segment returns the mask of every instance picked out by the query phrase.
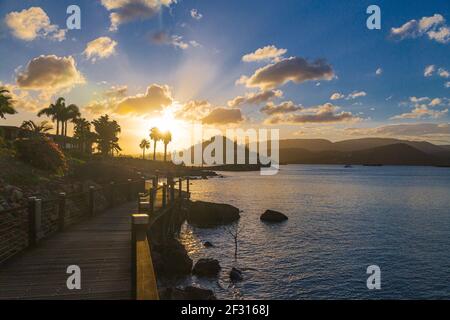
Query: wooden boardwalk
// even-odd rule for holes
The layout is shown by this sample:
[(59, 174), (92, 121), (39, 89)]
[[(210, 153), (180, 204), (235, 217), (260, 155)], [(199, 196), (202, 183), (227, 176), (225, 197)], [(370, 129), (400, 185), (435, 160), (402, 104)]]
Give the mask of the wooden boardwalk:
[[(0, 299), (131, 299), (131, 213), (137, 211), (137, 203), (133, 202), (106, 211), (92, 218), (87, 219), (39, 243), (35, 249), (26, 251), (13, 259), (0, 268)], [(69, 290), (66, 284), (67, 278), (71, 275), (66, 273), (67, 267), (74, 264), (81, 268), (81, 290)]]

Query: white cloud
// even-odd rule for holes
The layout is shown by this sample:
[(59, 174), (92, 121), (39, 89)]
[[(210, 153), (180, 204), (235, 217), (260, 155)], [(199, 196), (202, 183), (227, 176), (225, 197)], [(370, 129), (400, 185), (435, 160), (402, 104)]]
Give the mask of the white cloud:
[(445, 20), (443, 16), (439, 14), (434, 14), (433, 16), (427, 17), (422, 17), (419, 21), (415, 20), (411, 20), (407, 22), (400, 27), (396, 28), (391, 28), (390, 34), (394, 39), (401, 40), (409, 38), (417, 38), (422, 36), (427, 35), (429, 39), (444, 44), (448, 43), (450, 40), (450, 31), (449, 27), (445, 24)]
[(333, 93), (330, 97), (330, 100), (337, 100), (345, 98), (345, 95), (342, 94), (338, 92)]
[(25, 9), (19, 12), (12, 12), (7, 14), (5, 18), (5, 22), (8, 27), (16, 38), (26, 41), (31, 41), (37, 38), (45, 38), (60, 41), (65, 40), (66, 30), (61, 29), (56, 25), (52, 25), (48, 16), (42, 8), (38, 7), (30, 7), (29, 9)]
[(443, 78), (449, 78), (450, 76), (450, 72), (443, 68), (439, 68), (438, 73), (439, 76)]
[(116, 53), (115, 49), (117, 45), (117, 42), (108, 37), (100, 37), (88, 43), (84, 52), (85, 57), (94, 62), (98, 59), (104, 59), (109, 57)]
[(434, 73), (436, 69), (435, 65), (428, 65), (430, 66), (426, 66), (424, 70), (424, 76), (427, 77), (431, 77)]
[(135, 96), (127, 97), (119, 102), (115, 108), (115, 112), (119, 114), (126, 115), (130, 114), (133, 115), (148, 115), (162, 110), (173, 103), (172, 93), (170, 89), (167, 85), (151, 84), (147, 89), (146, 94), (139, 94)]
[(203, 18), (203, 15), (196, 9), (191, 9), (190, 13), (192, 18), (196, 20), (199, 20)]
[(381, 67), (379, 68), (375, 71), (375, 74), (379, 76), (380, 75), (382, 75), (383, 71)]
[(450, 88), (450, 81), (448, 82), (446, 82), (444, 86), (447, 88)]
[(163, 6), (168, 7), (177, 1), (174, 0), (101, 0), (102, 5), (109, 11), (111, 11), (110, 18), (111, 24), (110, 31), (117, 31), (119, 26), (122, 24), (138, 20), (144, 20), (152, 18), (158, 13), (159, 13)]
[(188, 42), (185, 41), (182, 36), (176, 35), (170, 35), (166, 32), (164, 31), (160, 31), (153, 34), (151, 39), (153, 43), (160, 45), (170, 45), (176, 48), (182, 49), (185, 50), (189, 48), (190, 47), (199, 47), (200, 45), (199, 43), (193, 40), (192, 40)]
[(288, 51), (285, 49), (279, 49), (277, 48), (273, 45), (269, 45), (262, 48), (257, 49), (255, 52), (247, 54), (242, 57), (243, 62), (251, 62), (265, 60), (270, 60), (277, 59), (283, 56)]
[(351, 93), (347, 96), (346, 100), (347, 99), (348, 100), (352, 100), (362, 97), (364, 97), (368, 94), (364, 91), (355, 91)]

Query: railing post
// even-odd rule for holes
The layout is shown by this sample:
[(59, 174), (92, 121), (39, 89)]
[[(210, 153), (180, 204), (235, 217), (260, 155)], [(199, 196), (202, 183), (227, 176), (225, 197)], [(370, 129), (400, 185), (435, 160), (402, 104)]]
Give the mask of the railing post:
[(31, 249), (32, 248), (36, 246), (36, 233), (37, 235), (36, 228), (36, 198), (31, 196), (28, 200), (28, 245)]
[(181, 200), (182, 196), (182, 180), (180, 177), (178, 182), (179, 186), (179, 197)]
[(132, 195), (134, 191), (133, 188), (132, 179), (128, 179), (127, 182), (128, 180), (127, 191), (127, 200), (130, 201), (132, 200)]
[(110, 198), (110, 202), (109, 205), (111, 209), (114, 205), (115, 193), (114, 195), (115, 191), (115, 184), (116, 183), (112, 182), (110, 184), (110, 193), (109, 191), (110, 195), (109, 194)]
[(145, 177), (141, 177), (141, 184), (142, 182), (141, 189), (138, 191), (142, 192), (145, 192), (146, 190), (146, 181)]
[(162, 208), (166, 208), (167, 204), (167, 184), (165, 183), (163, 184), (162, 195)]
[(158, 181), (159, 179), (157, 175), (156, 175), (152, 178), (152, 182), (153, 188), (156, 188), (158, 185)]
[(170, 204), (173, 205), (175, 198), (175, 185), (173, 180), (171, 180), (170, 185)]
[(152, 188), (150, 188), (149, 193), (149, 213), (152, 214), (153, 214), (154, 209), (155, 195), (155, 190), (152, 186)]
[(90, 217), (94, 216), (95, 208), (94, 200), (95, 198), (95, 188), (94, 186), (90, 186), (89, 189), (89, 215)]
[(137, 245), (137, 240), (141, 239), (146, 236), (147, 229), (149, 221), (149, 216), (146, 214), (132, 214), (131, 239), (131, 287), (132, 297), (135, 301), (137, 297), (137, 248), (136, 243)]
[(66, 193), (63, 192), (59, 194), (58, 209), (58, 223), (59, 231), (63, 231), (64, 229), (65, 222), (66, 202)]
[(187, 188), (186, 186), (187, 194), (187, 198), (191, 197), (190, 196), (190, 178), (188, 177), (186, 178)]

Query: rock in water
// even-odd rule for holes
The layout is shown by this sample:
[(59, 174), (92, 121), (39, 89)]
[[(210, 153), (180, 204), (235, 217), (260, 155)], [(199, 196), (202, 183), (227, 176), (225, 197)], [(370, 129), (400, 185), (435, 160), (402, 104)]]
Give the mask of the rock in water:
[(206, 248), (210, 248), (215, 246), (211, 243), (212, 242), (207, 241), (205, 242), (204, 243), (204, 247)]
[(189, 223), (198, 227), (202, 227), (204, 228), (218, 226), (216, 225), (228, 224), (236, 221), (240, 218), (239, 209), (231, 205), (206, 202), (202, 201), (194, 201), (189, 203), (187, 219)]
[(161, 292), (161, 298), (164, 300), (216, 300), (216, 298), (213, 291), (211, 290), (201, 288), (192, 286), (189, 286), (184, 288), (167, 288)]
[(190, 258), (184, 246), (175, 239), (171, 239), (160, 245), (154, 245), (152, 248), (152, 252), (153, 262), (155, 266), (157, 273), (163, 275), (167, 277), (171, 277), (179, 275), (187, 275), (191, 273), (193, 262)]
[(216, 277), (221, 269), (221, 267), (218, 260), (214, 259), (200, 259), (195, 265), (192, 271), (193, 274), (198, 276), (209, 277)]
[(288, 220), (288, 217), (282, 213), (277, 211), (271, 210), (267, 210), (261, 215), (260, 220), (267, 222), (282, 222)]
[(234, 267), (233, 267), (231, 271), (230, 272), (229, 277), (230, 275), (230, 280), (233, 282), (238, 282), (243, 280), (243, 278), (242, 271)]

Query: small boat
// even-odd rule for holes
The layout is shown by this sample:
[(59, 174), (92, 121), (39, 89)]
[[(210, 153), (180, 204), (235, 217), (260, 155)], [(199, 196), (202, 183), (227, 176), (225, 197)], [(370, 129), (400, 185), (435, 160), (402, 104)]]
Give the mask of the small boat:
[(353, 168), (351, 167), (353, 166), (348, 164), (343, 167), (345, 168)]

